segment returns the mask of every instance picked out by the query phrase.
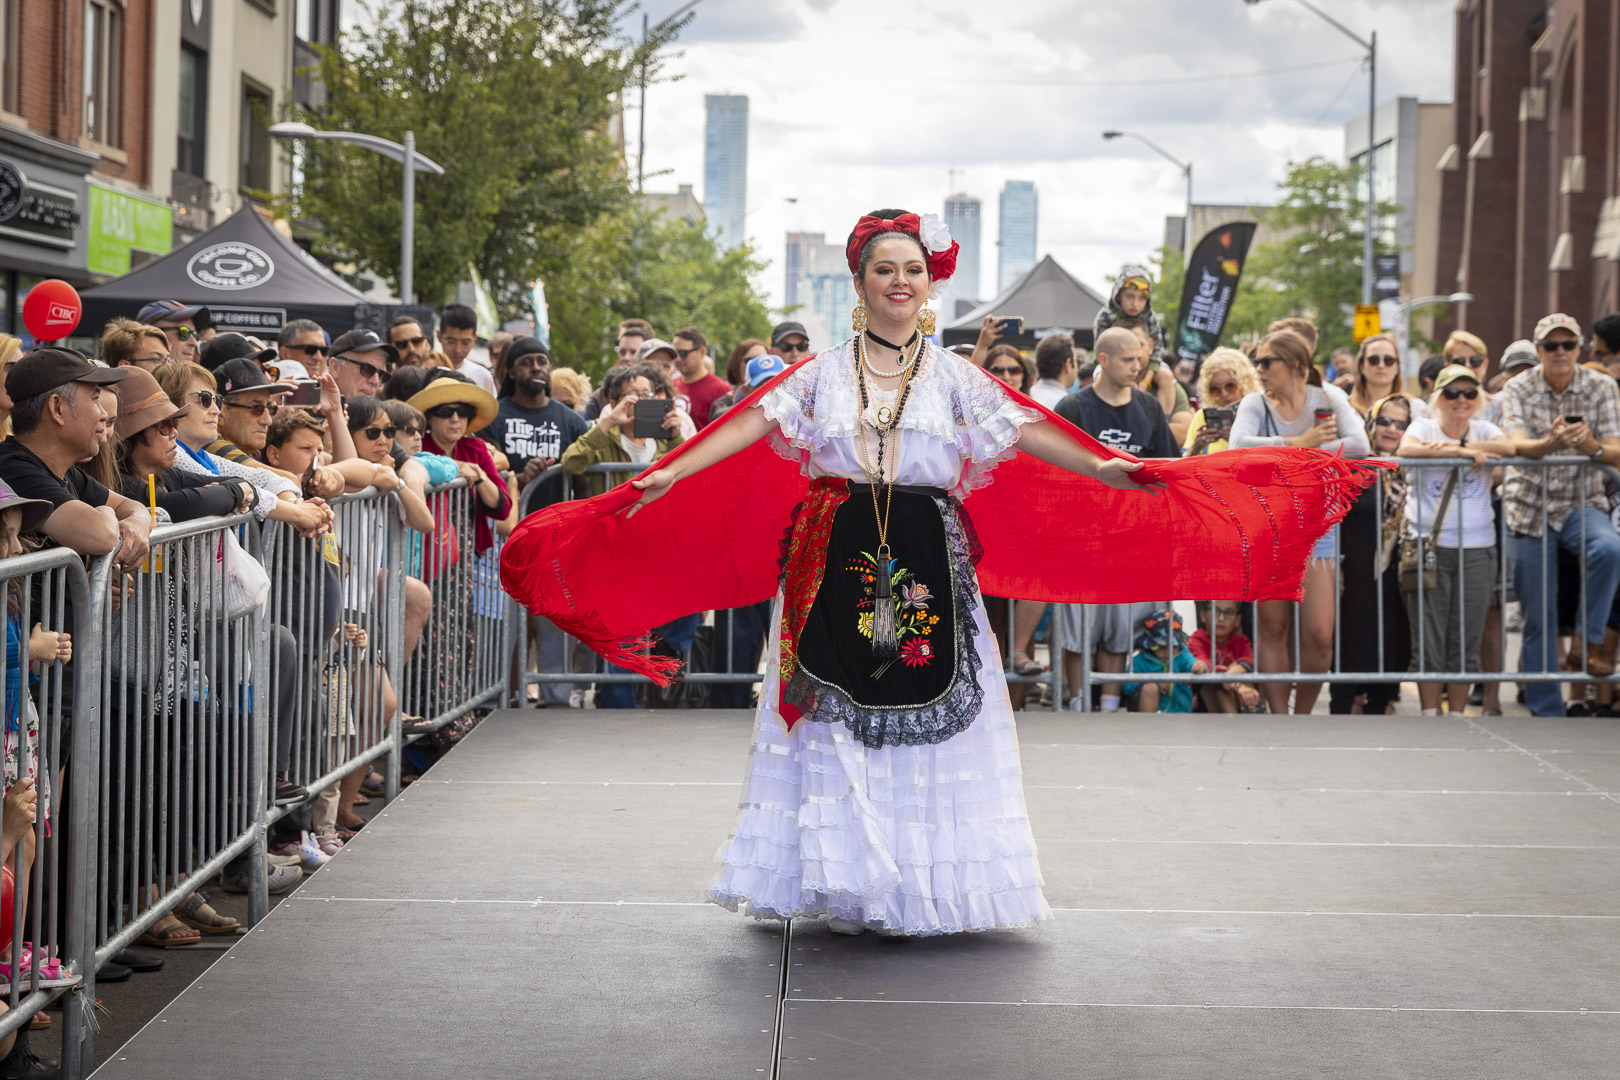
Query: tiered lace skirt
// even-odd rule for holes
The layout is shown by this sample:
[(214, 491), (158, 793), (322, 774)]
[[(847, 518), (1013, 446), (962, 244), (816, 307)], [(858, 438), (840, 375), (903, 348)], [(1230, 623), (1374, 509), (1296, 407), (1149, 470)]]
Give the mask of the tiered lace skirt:
[[(776, 636), (773, 632), (762, 701), (756, 720), (747, 781), (736, 829), (718, 853), (725, 870), (710, 894), (712, 901), (765, 919), (825, 915), (911, 935), (932, 935), (1030, 925), (1050, 917), (1023, 795), (1015, 724), (998, 656), (979, 604), (974, 611), (980, 677), (985, 681), (983, 711), (967, 729), (941, 743), (866, 748), (840, 723), (798, 722), (790, 734), (775, 709), (778, 698)], [(780, 625), (781, 596), (771, 626)]]

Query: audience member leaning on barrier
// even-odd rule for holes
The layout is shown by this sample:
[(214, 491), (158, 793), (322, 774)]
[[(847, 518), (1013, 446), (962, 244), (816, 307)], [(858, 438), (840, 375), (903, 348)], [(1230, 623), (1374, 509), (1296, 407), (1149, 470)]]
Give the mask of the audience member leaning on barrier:
[[(1315, 371), (1311, 363), (1312, 346), (1305, 338), (1289, 329), (1266, 335), (1256, 350), (1255, 365), (1263, 390), (1243, 397), (1234, 420), (1230, 442), (1233, 448), (1282, 445), (1316, 448), (1349, 456), (1366, 456), (1371, 450), (1359, 417), (1342, 390), (1310, 383)], [(1298, 608), (1300, 653), (1291, 670), (1289, 656), (1296, 605), (1289, 601), (1269, 601), (1259, 604), (1256, 651), (1261, 672), (1327, 672), (1332, 656), (1334, 616), (1339, 587), (1337, 534), (1331, 530), (1316, 546), (1305, 576), (1304, 597)], [(1272, 713), (1290, 712), (1290, 691), (1294, 691), (1294, 708), (1303, 715), (1312, 711), (1321, 683), (1264, 683), (1262, 692)]]
[[(1508, 466), (1502, 491), (1513, 586), (1524, 613), (1521, 670), (1528, 672), (1556, 671), (1560, 659), (1557, 628), (1558, 550), (1582, 557), (1585, 570), (1585, 604), (1577, 640), (1572, 641), (1570, 663), (1600, 678), (1612, 674), (1614, 665), (1599, 651), (1620, 576), (1620, 540), (1608, 516), (1608, 503), (1601, 473), (1581, 465), (1540, 468)], [(1554, 454), (1580, 455), (1604, 464), (1620, 464), (1620, 397), (1614, 379), (1579, 366), (1580, 328), (1575, 319), (1557, 312), (1538, 321), (1533, 337), (1539, 364), (1508, 382), (1500, 394), (1502, 424), (1518, 457), (1539, 458)], [(1557, 683), (1526, 683), (1526, 703), (1535, 715), (1562, 715), (1564, 710)]]
[[(1237, 349), (1222, 347), (1214, 350), (1204, 361), (1199, 374), (1199, 389), (1202, 406), (1194, 415), (1184, 443), (1184, 451), (1188, 456), (1220, 452), (1229, 448), (1229, 437), (1236, 407), (1247, 395), (1260, 392), (1261, 388), (1253, 363)], [(1208, 423), (1207, 416), (1210, 409), (1225, 410), (1225, 422)]]
[[(1448, 672), (1478, 672), (1483, 628), (1498, 582), (1495, 517), (1491, 496), (1493, 463), (1515, 450), (1500, 427), (1478, 417), (1485, 403), (1481, 381), (1484, 363), (1470, 367), (1456, 364), (1444, 368), (1438, 377), (1430, 417), (1413, 421), (1396, 451), (1404, 459), (1441, 458), (1472, 458), (1474, 466), (1466, 469), (1407, 466), (1412, 491), (1404, 509), (1408, 531), (1434, 548), (1435, 586), (1425, 592), (1421, 621), (1414, 596), (1408, 596), (1408, 613), (1416, 634), (1421, 635), (1423, 664), (1427, 669)], [(1448, 712), (1462, 715), (1467, 703), (1468, 683), (1459, 681), (1445, 686)], [(1424, 713), (1439, 712), (1442, 684), (1420, 682), (1418, 689)], [(1436, 523), (1444, 489), (1452, 493), (1444, 517)]]

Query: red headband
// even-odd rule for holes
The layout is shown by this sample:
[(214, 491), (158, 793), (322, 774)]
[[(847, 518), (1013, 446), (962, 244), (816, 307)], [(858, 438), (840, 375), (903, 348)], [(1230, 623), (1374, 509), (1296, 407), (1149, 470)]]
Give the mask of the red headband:
[(873, 236), (888, 232), (901, 232), (916, 238), (924, 248), (931, 279), (937, 282), (945, 281), (954, 274), (959, 246), (954, 240), (949, 248), (939, 252), (929, 251), (921, 238), (921, 220), (916, 214), (904, 213), (893, 219), (885, 219), (869, 215), (862, 216), (857, 223), (846, 251), (849, 268), (852, 273), (858, 273), (860, 254), (866, 244)]

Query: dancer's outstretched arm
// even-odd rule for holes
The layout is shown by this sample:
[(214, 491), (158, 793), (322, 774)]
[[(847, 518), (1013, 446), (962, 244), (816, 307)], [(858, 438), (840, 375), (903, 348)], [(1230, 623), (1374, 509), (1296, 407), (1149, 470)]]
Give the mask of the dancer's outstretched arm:
[(1099, 481), (1116, 489), (1157, 494), (1163, 484), (1140, 484), (1129, 476), (1143, 467), (1141, 462), (1128, 461), (1122, 458), (1104, 458), (1080, 444), (1050, 420), (1043, 419), (1022, 428), (1019, 434), (1019, 448), (1037, 458), (1064, 469)]
[(755, 405), (742, 410), (737, 415), (727, 414), (722, 427), (679, 456), (668, 467), (656, 470), (632, 482), (633, 487), (642, 492), (641, 498), (627, 510), (626, 517), (632, 517), (639, 509), (664, 495), (677, 480), (694, 474), (752, 445), (776, 428), (776, 423), (766, 417), (762, 408)]

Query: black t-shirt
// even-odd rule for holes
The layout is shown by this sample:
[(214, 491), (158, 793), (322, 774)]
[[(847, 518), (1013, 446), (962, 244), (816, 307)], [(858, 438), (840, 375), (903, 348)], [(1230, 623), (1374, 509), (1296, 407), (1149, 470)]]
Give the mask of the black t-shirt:
[[(71, 502), (80, 501), (92, 507), (101, 507), (109, 501), (110, 490), (77, 467), (70, 468), (65, 477), (57, 477), (43, 461), (13, 436), (0, 443), (0, 479), (4, 479), (19, 496), (47, 501), (58, 509)], [(51, 540), (46, 546), (56, 546)]]
[[(531, 409), (519, 405), (513, 397), (500, 399), (497, 417), (481, 434), (505, 453), (513, 470), (520, 475), (531, 458), (548, 458), (558, 462), (566, 449), (589, 429), (587, 422), (571, 409), (553, 400), (543, 407)], [(538, 496), (543, 504), (556, 501), (563, 496), (563, 477), (557, 477), (545, 482), (545, 487)]]
[(1122, 406), (1111, 405), (1101, 399), (1092, 387), (1088, 386), (1060, 401), (1054, 411), (1107, 446), (1144, 458), (1171, 458), (1180, 456), (1161, 406), (1154, 396), (1133, 387), (1130, 400)]

